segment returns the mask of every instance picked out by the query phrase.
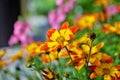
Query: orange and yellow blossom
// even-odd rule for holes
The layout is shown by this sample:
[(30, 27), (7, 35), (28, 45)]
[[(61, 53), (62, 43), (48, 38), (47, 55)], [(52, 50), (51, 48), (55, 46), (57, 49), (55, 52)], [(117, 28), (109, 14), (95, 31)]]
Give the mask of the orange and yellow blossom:
[[(40, 58), (42, 60), (43, 64), (47, 64), (48, 63), (56, 60), (57, 58), (63, 56), (61, 57), (65, 56), (61, 54), (63, 54), (63, 51), (65, 54), (65, 51), (64, 51), (58, 46), (51, 46), (47, 45), (50, 43), (47, 41), (44, 43), (40, 45), (42, 46), (40, 46), (36, 49), (36, 53), (40, 55), (41, 55)], [(60, 49), (60, 51), (57, 50)], [(58, 54), (59, 54), (59, 55), (58, 56)]]
[(80, 46), (79, 47), (84, 44), (91, 46), (89, 45), (91, 45), (91, 41), (88, 35), (86, 34), (81, 37), (73, 41), (71, 42), (73, 43), (69, 43), (74, 45), (76, 46)]
[(98, 65), (99, 65), (103, 63), (113, 63), (114, 61), (114, 59), (110, 56), (104, 53), (99, 52), (100, 55), (98, 57), (100, 58), (96, 60), (91, 64), (95, 66)]
[(12, 59), (10, 60), (15, 61), (22, 58), (24, 54), (25, 53), (21, 50), (19, 50), (16, 54), (10, 55), (9, 59)]
[(34, 42), (30, 43), (27, 47), (27, 51), (28, 55), (32, 55), (30, 56), (35, 55), (36, 55), (36, 51), (38, 47), (43, 43), (40, 42)]
[(101, 32), (105, 31), (107, 34), (110, 33), (115, 33), (119, 35), (120, 35), (120, 22), (115, 22), (113, 27), (112, 25), (107, 23), (105, 24), (104, 25), (101, 29)]
[(83, 30), (87, 28), (88, 26), (88, 29), (92, 29), (94, 25), (97, 20), (98, 15), (96, 14), (98, 13), (90, 15), (85, 15), (76, 21), (77, 26), (78, 25), (80, 30)]
[(74, 38), (74, 34), (78, 31), (78, 27), (77, 26), (73, 26), (69, 27), (69, 23), (68, 22), (64, 22), (61, 27), (60, 30), (52, 29), (52, 28), (48, 30), (47, 34), (48, 36), (48, 42), (49, 40), (48, 46), (52, 46), (50, 47), (54, 46), (58, 46), (62, 47), (62, 48), (68, 44), (68, 41)]
[(91, 73), (90, 78), (92, 79), (98, 76), (104, 76), (104, 80), (118, 80), (116, 76), (116, 75), (120, 73), (119, 69), (115, 66), (112, 66), (112, 63), (103, 63), (95, 67), (93, 72)]
[[(45, 54), (43, 54), (41, 55), (41, 59), (42, 59), (44, 64), (48, 63), (48, 62), (56, 60), (59, 56), (60, 57), (60, 55), (63, 56), (61, 53), (62, 49), (64, 49), (64, 48), (68, 43), (69, 40), (73, 39), (75, 33), (77, 32), (78, 28), (77, 26), (73, 26), (69, 28), (69, 24), (70, 23), (67, 22), (63, 23), (60, 29), (60, 30), (53, 29), (49, 29), (47, 33), (48, 37), (48, 40), (41, 46), (37, 49), (37, 53), (38, 52), (44, 51)], [(60, 49), (60, 51), (57, 50)], [(47, 52), (47, 54), (45, 53)], [(59, 52), (59, 55), (58, 54)]]
[(111, 33), (112, 31), (112, 33), (116, 31), (115, 27), (107, 23), (106, 24), (105, 23), (101, 29), (101, 32), (105, 31), (107, 34)]
[(116, 29), (115, 33), (120, 35), (120, 22), (115, 22), (114, 25)]
[[(67, 49), (71, 51), (69, 51), (71, 55), (76, 69), (78, 69), (78, 70), (82, 68), (85, 64), (88, 58), (90, 47), (88, 45), (84, 44), (81, 46), (82, 47), (71, 45), (70, 46), (68, 45), (69, 48)], [(105, 44), (102, 42), (97, 45), (92, 47), (91, 51), (90, 60), (89, 59), (90, 63), (94, 63), (96, 61), (100, 59), (98, 58), (102, 55), (98, 52), (100, 48), (103, 48), (101, 47)], [(72, 63), (71, 59), (67, 64), (67, 66), (71, 64)]]

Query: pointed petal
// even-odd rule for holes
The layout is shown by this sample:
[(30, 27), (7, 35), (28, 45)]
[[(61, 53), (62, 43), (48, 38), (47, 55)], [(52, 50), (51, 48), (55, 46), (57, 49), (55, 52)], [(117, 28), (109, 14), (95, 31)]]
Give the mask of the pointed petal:
[(69, 27), (69, 21), (68, 23), (67, 21), (63, 23), (60, 29), (64, 29)]
[(98, 75), (94, 72), (90, 75), (90, 79), (92, 79), (96, 77)]
[(78, 30), (80, 28), (77, 26), (74, 26), (70, 27), (70, 29), (74, 35)]
[(50, 38), (55, 31), (55, 29), (52, 29), (52, 28), (48, 30), (47, 33), (48, 38)]

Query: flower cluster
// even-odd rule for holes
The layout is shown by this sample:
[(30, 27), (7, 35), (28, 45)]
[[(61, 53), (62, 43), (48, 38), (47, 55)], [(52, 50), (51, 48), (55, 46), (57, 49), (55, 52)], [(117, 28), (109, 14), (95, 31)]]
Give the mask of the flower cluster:
[[(65, 62), (66, 68), (72, 66), (75, 70), (77, 77), (76, 75), (76, 79), (80, 80), (80, 74), (77, 72), (80, 71), (83, 67), (87, 70), (86, 71), (84, 76), (84, 79), (93, 79), (97, 77), (98, 76), (104, 76), (104, 80), (114, 80), (120, 79), (120, 64), (114, 65), (113, 66), (114, 60), (111, 56), (110, 56), (105, 53), (99, 51), (104, 46), (104, 42), (101, 42), (94, 46), (93, 44), (95, 37), (96, 39), (96, 34), (92, 32), (88, 35), (89, 34), (86, 34), (76, 40), (73, 40), (73, 39), (79, 30), (80, 30), (78, 26), (73, 26), (69, 27), (69, 23), (68, 22), (64, 22), (59, 30), (50, 28), (47, 32), (48, 39), (43, 43), (39, 42), (34, 42), (29, 45), (28, 46), (27, 48), (29, 56), (26, 61), (33, 67), (37, 67), (30, 62), (34, 62), (34, 58), (37, 56), (38, 56), (40, 61), (42, 61), (43, 66), (48, 65), (49, 67), (48, 71), (43, 69), (47, 68), (40, 67), (40, 69), (43, 73), (43, 79), (49, 80), (56, 79), (62, 79), (64, 75), (60, 75), (65, 73), (67, 73), (63, 71), (59, 73), (52, 70), (50, 69), (53, 69), (51, 65), (52, 64), (53, 66), (56, 61), (57, 61), (60, 68), (61, 63), (60, 60), (63, 59), (67, 59), (69, 60)], [(88, 77), (85, 78), (85, 75), (86, 76)], [(67, 78), (69, 79), (68, 76)]]
[[(23, 50), (23, 46), (17, 54), (11, 55), (7, 58), (3, 57), (7, 54), (7, 49), (4, 49), (0, 51), (0, 70), (3, 70), (3, 68), (12, 62), (13, 62), (22, 58), (25, 59), (25, 63), (27, 68), (31, 68), (29, 69), (36, 72), (37, 73), (30, 76), (27, 75), (29, 80), (35, 79), (36, 80), (120, 80), (120, 26), (120, 7), (119, 0), (56, 0), (57, 8), (56, 10), (53, 10), (48, 13), (48, 19), (51, 26), (51, 28), (46, 32), (47, 38), (45, 42), (37, 41), (32, 41), (31, 37), (26, 34), (26, 31), (30, 29), (29, 25), (25, 22), (24, 21), (22, 22), (18, 21), (16, 22), (14, 27), (15, 31), (13, 32), (14, 34), (12, 35), (13, 39), (11, 38), (9, 43), (10, 45), (18, 43), (20, 41), (22, 44), (22, 46), (26, 45), (25, 46)], [(71, 18), (70, 20), (68, 19)]]

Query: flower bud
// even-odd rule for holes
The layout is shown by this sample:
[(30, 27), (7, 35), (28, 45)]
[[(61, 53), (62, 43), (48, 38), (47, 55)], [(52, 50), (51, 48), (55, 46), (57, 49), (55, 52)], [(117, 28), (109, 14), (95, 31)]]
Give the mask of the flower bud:
[(90, 38), (90, 39), (94, 40), (96, 38), (96, 34), (93, 32), (91, 32), (89, 36)]

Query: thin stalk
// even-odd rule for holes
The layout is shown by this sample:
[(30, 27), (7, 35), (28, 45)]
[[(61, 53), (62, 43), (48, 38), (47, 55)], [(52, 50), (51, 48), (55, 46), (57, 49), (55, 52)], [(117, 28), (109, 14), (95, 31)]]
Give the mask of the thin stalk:
[(90, 48), (87, 60), (87, 67), (88, 67), (91, 54), (92, 46), (93, 41), (91, 41)]
[(61, 73), (61, 66), (59, 57), (59, 53), (57, 53), (57, 58), (58, 64), (58, 68), (59, 74), (58, 72), (59, 78), (59, 80), (62, 80), (61, 76), (62, 78)]
[(80, 80), (81, 80), (79, 76), (79, 74), (75, 67), (75, 66), (74, 62), (71, 56), (67, 47), (65, 46), (66, 49), (70, 58), (70, 60), (71, 60), (74, 67), (75, 72), (76, 70), (77, 78)]
[(91, 40), (90, 48), (87, 60), (86, 61), (85, 69), (86, 67), (85, 71), (87, 72), (85, 72), (87, 77), (86, 78), (90, 80), (91, 80), (89, 77), (90, 74), (88, 66), (89, 66), (89, 63), (91, 54), (92, 48), (93, 40)]

